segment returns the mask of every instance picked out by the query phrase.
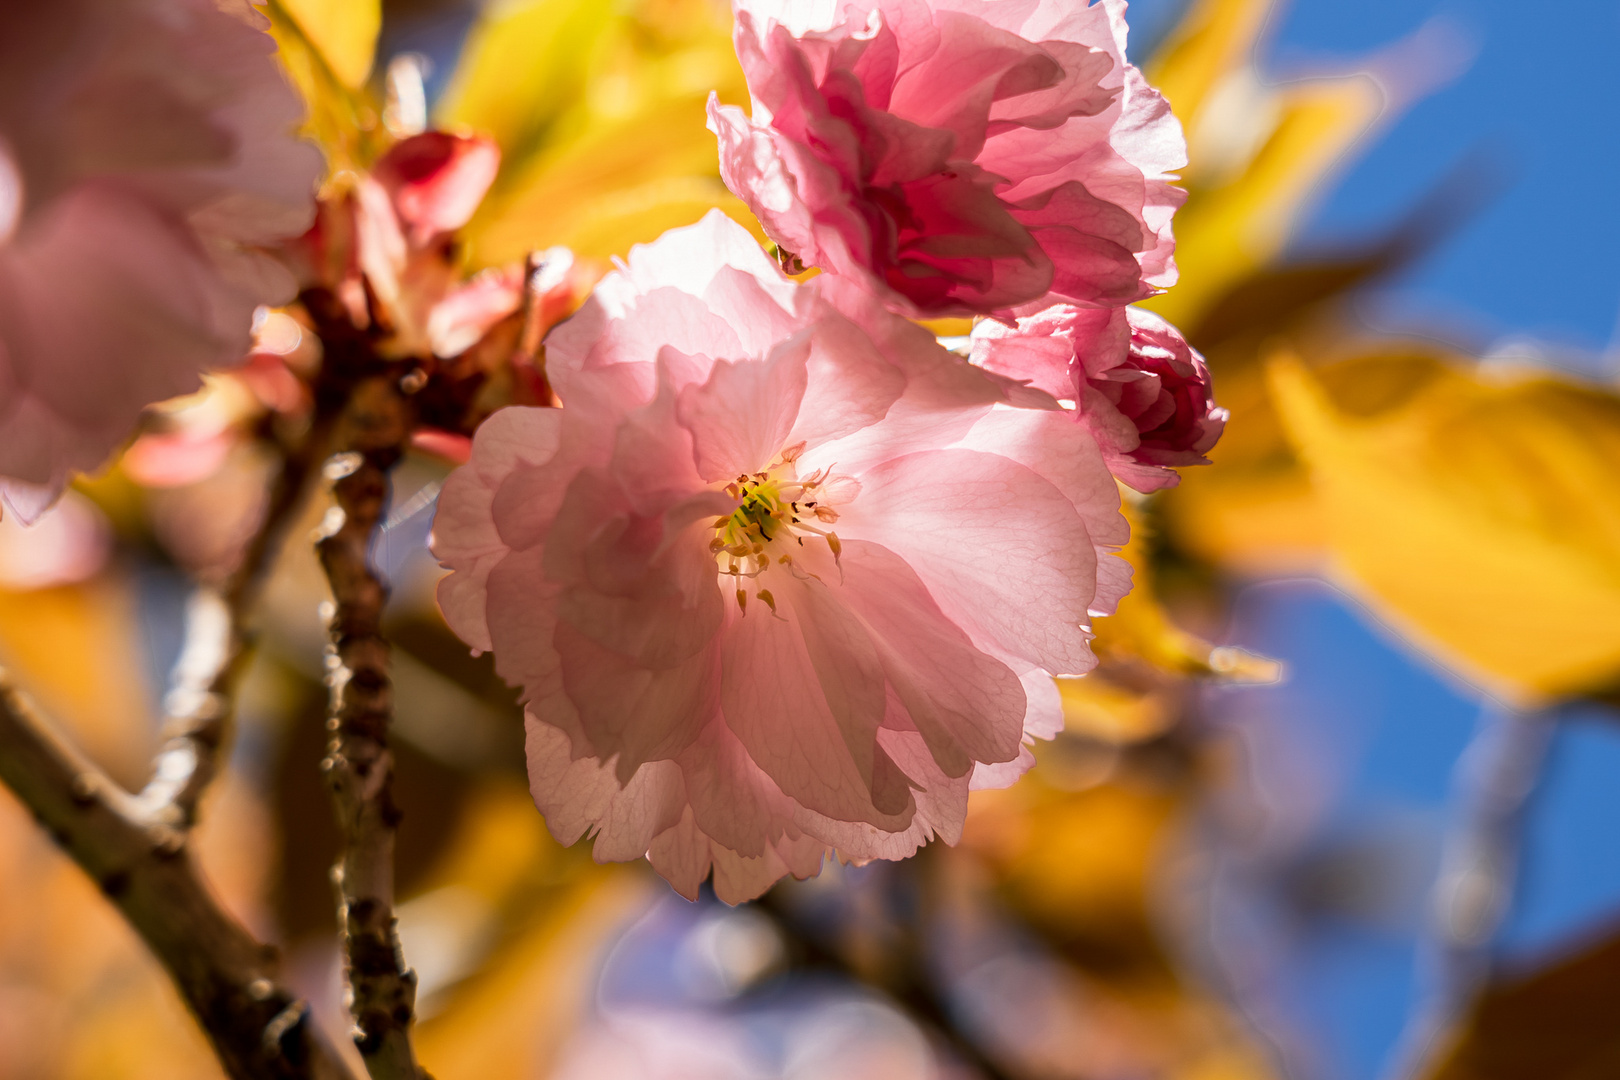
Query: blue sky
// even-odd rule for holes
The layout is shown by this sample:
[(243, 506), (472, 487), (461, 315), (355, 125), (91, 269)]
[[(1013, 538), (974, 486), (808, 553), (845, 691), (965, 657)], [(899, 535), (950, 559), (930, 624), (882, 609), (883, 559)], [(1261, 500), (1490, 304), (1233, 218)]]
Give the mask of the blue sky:
[[(1421, 1000), (1420, 937), (1443, 834), (1452, 824), (1459, 758), (1479, 730), (1483, 700), (1477, 693), (1408, 651), (1362, 607), (1323, 583), (1300, 581), (1259, 583), (1240, 593), (1227, 639), (1285, 662), (1290, 676), (1282, 686), (1215, 691), (1209, 703), (1212, 719), (1242, 737), (1248, 749), (1250, 780), (1281, 823), (1269, 855), (1247, 871), (1268, 930), (1254, 945), (1280, 949), (1271, 974), (1293, 1030), (1318, 1058), (1306, 1080), (1375, 1080), (1384, 1074), (1412, 1007)], [(1558, 727), (1524, 816), (1516, 892), (1497, 939), (1498, 962), (1510, 967), (1541, 961), (1614, 926), (1620, 907), (1620, 852), (1612, 841), (1620, 816), (1620, 723), (1590, 706), (1572, 711)], [(1380, 874), (1383, 914), (1373, 917), (1291, 907), (1289, 885), (1312, 861), (1359, 852), (1372, 855), (1362, 872)], [(1215, 922), (1212, 932), (1246, 948), (1240, 924)]]
[[(1463, 75), (1415, 104), (1337, 179), (1295, 241), (1302, 248), (1362, 236), (1398, 219), (1472, 154), (1479, 154), (1498, 183), (1495, 197), (1442, 245), (1364, 308), (1370, 322), (1392, 328), (1425, 328), (1484, 347), (1506, 337), (1532, 336), (1592, 358), (1611, 347), (1620, 315), (1620, 180), (1620, 5), (1610, 0), (1318, 0), (1284, 1), (1274, 13), (1262, 55), (1262, 70), (1277, 80), (1325, 66), (1336, 70), (1440, 18), (1478, 50)], [(1133, 33), (1144, 46), (1160, 33), (1179, 0), (1138, 0), (1132, 6)]]

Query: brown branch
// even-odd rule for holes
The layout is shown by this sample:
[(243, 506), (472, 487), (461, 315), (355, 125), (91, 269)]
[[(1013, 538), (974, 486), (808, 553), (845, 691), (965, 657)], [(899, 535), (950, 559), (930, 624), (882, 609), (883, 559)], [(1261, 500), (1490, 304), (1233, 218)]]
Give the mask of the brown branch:
[(233, 1080), (351, 1080), (349, 1071), (316, 1029), (307, 1006), (277, 981), (277, 950), (258, 942), (218, 905), (203, 883), (190, 856), (184, 831), (147, 815), (140, 800), (123, 790), (55, 731), (0, 670), (0, 776), (62, 847), (117, 906), (169, 972)]
[(397, 373), (370, 378), (356, 385), (342, 424), (340, 448), (326, 466), (335, 501), (316, 547), (333, 593), (328, 662), (331, 697), (328, 726), (332, 736), (323, 766), (333, 797), (345, 848), (332, 874), (338, 893), (346, 972), (357, 1045), (372, 1080), (416, 1080), (425, 1075), (417, 1066), (408, 1036), (415, 1005), (416, 975), (403, 964), (393, 909), (394, 838), (400, 815), (391, 797), (392, 759), (387, 740), (393, 705), (388, 644), (380, 630), (388, 589), (370, 563), (370, 546), (388, 501), (389, 473), (402, 454), (412, 423), (411, 407), (400, 390)]

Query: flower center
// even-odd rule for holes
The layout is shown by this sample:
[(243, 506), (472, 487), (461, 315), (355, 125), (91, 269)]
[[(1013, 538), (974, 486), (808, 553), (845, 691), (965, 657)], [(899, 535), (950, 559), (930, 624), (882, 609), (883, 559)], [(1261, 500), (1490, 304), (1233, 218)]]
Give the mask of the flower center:
[(731, 515), (715, 519), (709, 548), (716, 556), (719, 573), (734, 580), (739, 608), (745, 612), (750, 584), (758, 598), (775, 612), (777, 603), (768, 588), (762, 587), (759, 578), (774, 566), (794, 569), (793, 551), (804, 545), (807, 537), (821, 538), (837, 560), (842, 552), (837, 534), (823, 527), (837, 521), (839, 515), (826, 499), (830, 470), (825, 468), (800, 479), (793, 464), (804, 449), (803, 443), (784, 449), (779, 459), (764, 471), (739, 475), (725, 486), (726, 493), (739, 501)]

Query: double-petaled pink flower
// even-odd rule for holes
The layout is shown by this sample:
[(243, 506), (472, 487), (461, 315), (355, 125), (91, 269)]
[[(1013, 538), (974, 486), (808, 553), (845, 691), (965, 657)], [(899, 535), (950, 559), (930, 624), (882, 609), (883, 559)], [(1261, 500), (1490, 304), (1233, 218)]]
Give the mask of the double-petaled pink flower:
[(1142, 309), (1100, 309), (1058, 305), (1021, 319), (1011, 326), (986, 319), (973, 330), (971, 356), (975, 363), (1074, 405), (1077, 419), (1090, 430), (1119, 480), (1146, 493), (1179, 483), (1176, 467), (1209, 463), (1206, 455), (1223, 432), (1228, 413), (1213, 402), (1209, 372), (1202, 358), (1168, 322)]
[(722, 175), (780, 245), (807, 263), (858, 280), (904, 314), (921, 316), (1009, 314), (1059, 301), (1115, 307), (1145, 297), (1175, 281), (1171, 217), (1185, 195), (1170, 183), (1186, 159), (1183, 135), (1167, 104), (1125, 59), (1124, 0), (845, 0), (734, 0), (736, 44), (752, 94), (752, 116), (711, 100), (708, 117), (720, 140)]
[(596, 829), (598, 859), (647, 858), (688, 897), (713, 869), (716, 892), (732, 903), (757, 895), (783, 874), (812, 875), (832, 849), (852, 859), (903, 858), (932, 837), (958, 838), (970, 784), (1006, 784), (1028, 765), (1027, 740), (1055, 733), (1063, 721), (1050, 675), (1090, 669), (1089, 618), (1113, 608), (1129, 586), (1129, 567), (1112, 553), (1128, 538), (1115, 487), (1093, 438), (1050, 398), (966, 364), (848, 282), (828, 275), (803, 286), (785, 278), (743, 229), (716, 214), (638, 249), (548, 341), (548, 371), (563, 408), (502, 410), (479, 429), (470, 462), (447, 481), (435, 526), (434, 551), (450, 570), (439, 596), (450, 625), (524, 692), (532, 791), (562, 842)]
[(0, 7), (0, 329), (0, 503), (27, 520), (59, 495), (71, 472), (95, 468), (130, 433), (141, 410), (153, 402), (196, 389), (200, 371), (244, 356), (255, 306), (291, 299), (293, 278), (260, 250), (304, 229), (310, 220), (320, 155), (292, 135), (302, 109), (275, 65), (263, 18), (242, 2), (222, 6), (211, 0), (62, 0)]

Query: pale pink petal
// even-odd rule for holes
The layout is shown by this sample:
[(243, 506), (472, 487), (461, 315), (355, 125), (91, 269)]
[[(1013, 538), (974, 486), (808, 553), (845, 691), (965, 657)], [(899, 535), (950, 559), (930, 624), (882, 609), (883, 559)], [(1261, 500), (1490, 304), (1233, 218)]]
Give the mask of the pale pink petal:
[(896, 552), (915, 569), (944, 612), (982, 643), (1015, 655), (1023, 655), (1053, 673), (1079, 674), (1096, 665), (1089, 648), (1088, 610), (1096, 594), (1096, 553), (1086, 526), (1067, 497), (1049, 481), (1006, 457), (970, 450), (940, 450), (907, 455), (864, 472), (860, 496), (838, 524), (842, 536), (870, 539)]
[(292, 276), (252, 249), (298, 234), (310, 222), (320, 155), (293, 135), (300, 107), (270, 56), (275, 46), (246, 6), (227, 12), (209, 0), (63, 0), (49, 4), (9, 4), (0, 9), (0, 71), (5, 71), (6, 93), (0, 96), (0, 479), (13, 512), (31, 518), (62, 490), (72, 472), (96, 468), (131, 433), (140, 411), (158, 400), (196, 389), (201, 371), (239, 361), (245, 353), (253, 308), (290, 299)]
[(441, 551), (436, 539), (432, 542), (445, 567), (453, 571), (438, 583), (438, 602), (451, 628), (474, 648), (491, 649), (485, 611), (488, 572), (510, 552), (509, 542), (502, 538), (492, 512), (496, 493), (512, 471), (524, 466), (543, 466), (555, 456), (560, 441), (561, 416), (553, 410), (509, 408), (492, 415), (479, 429), (474, 438), (475, 463), (454, 472), (446, 482), (437, 501), (434, 523), (435, 536), (455, 536), (455, 546)]
[(702, 882), (709, 876), (711, 865), (711, 840), (696, 827), (690, 806), (684, 808), (680, 821), (654, 838), (646, 853), (647, 859), (657, 872), (667, 880), (677, 893), (689, 900), (697, 900)]
[(554, 637), (565, 692), (577, 711), (581, 731), (595, 755), (604, 760), (616, 759), (616, 770), (622, 782), (645, 763), (675, 758), (696, 739), (704, 719), (716, 708), (719, 677), (717, 651), (710, 647), (666, 667), (650, 668), (621, 653), (605, 648), (573, 626), (565, 617), (558, 622)]
[(1005, 788), (1014, 783), (1035, 764), (1034, 756), (1028, 747), (1021, 747), (1019, 755), (1011, 761), (1000, 763), (981, 763), (976, 766), (971, 776), (970, 787), (972, 791)]
[(908, 381), (905, 374), (864, 331), (829, 307), (818, 313), (807, 364), (807, 385), (796, 420), (785, 440), (788, 445), (803, 442), (812, 447), (857, 432), (879, 421), (903, 394)]
[(679, 759), (696, 826), (718, 844), (746, 857), (761, 856), (767, 846), (779, 840), (791, 826), (796, 803), (763, 771), (722, 718), (711, 721)]
[(522, 273), (516, 268), (499, 268), (483, 272), (468, 282), (454, 289), (431, 310), (427, 325), (429, 341), (434, 355), (447, 358), (458, 356), (474, 345), (496, 324), (519, 310), (523, 301)]
[(1214, 404), (1208, 367), (1175, 328), (1154, 314), (1137, 308), (1108, 311), (1064, 304), (1022, 317), (1014, 325), (984, 323), (974, 329), (972, 356), (975, 362), (995, 373), (1031, 382), (1047, 392), (1074, 403), (1077, 418), (1093, 435), (1116, 478), (1145, 493), (1174, 485), (1179, 479), (1174, 467), (1208, 463), (1206, 455), (1222, 434), (1228, 413)]
[[(720, 702), (727, 723), (759, 767), (789, 796), (819, 813), (842, 820), (861, 820), (893, 829), (909, 819), (912, 809), (903, 787), (894, 789), (895, 777), (879, 770), (875, 736), (883, 714), (883, 678), (874, 649), (852, 620), (841, 616), (836, 602), (825, 596), (826, 584), (810, 581), (783, 586), (785, 618), (772, 618), (767, 609), (746, 617), (731, 612), (722, 661), (728, 673)], [(890, 782), (876, 793), (873, 788), (879, 778)], [(755, 672), (769, 672), (769, 680), (758, 677)]]
[(525, 714), (526, 752), (532, 793), (556, 840), (568, 846), (590, 830), (598, 830), (595, 853), (599, 861), (621, 861), (645, 855), (655, 836), (677, 825), (684, 810), (684, 789), (678, 769), (668, 762), (644, 766), (628, 784), (621, 785), (610, 768), (591, 757), (571, 758), (568, 736), (531, 714)]
[(689, 385), (681, 392), (676, 409), (681, 422), (692, 434), (698, 472), (705, 481), (713, 482), (766, 468), (781, 449), (798, 416), (807, 381), (806, 363), (810, 353), (810, 334), (802, 332), (780, 342), (761, 360), (716, 361), (703, 385)]
[(1026, 700), (1018, 679), (1005, 665), (975, 648), (965, 633), (941, 611), (913, 569), (895, 553), (869, 542), (850, 540), (843, 544), (844, 581), (838, 592), (876, 647), (879, 663), (901, 706), (900, 721), (917, 730), (946, 777), (965, 776), (974, 763), (1006, 760), (1016, 754), (1024, 728)]

